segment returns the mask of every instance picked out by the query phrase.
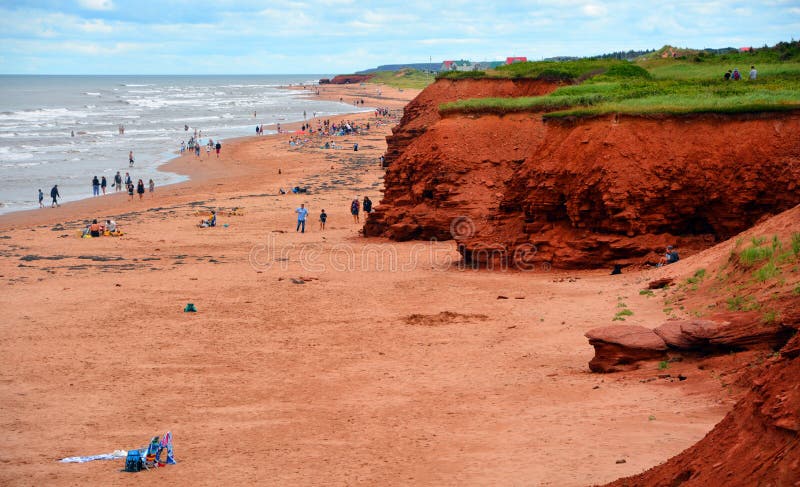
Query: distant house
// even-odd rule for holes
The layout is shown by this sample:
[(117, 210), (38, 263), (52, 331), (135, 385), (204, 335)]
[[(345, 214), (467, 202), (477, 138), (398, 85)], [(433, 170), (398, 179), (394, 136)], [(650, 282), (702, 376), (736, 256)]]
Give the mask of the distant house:
[(520, 57), (507, 57), (506, 60), (505, 64), (508, 65), (516, 63), (525, 62), (527, 62), (527, 57), (522, 56)]
[(447, 60), (449, 61), (444, 61), (441, 67), (441, 71), (472, 71), (476, 69), (472, 62), (465, 60), (460, 60), (456, 61), (452, 60)]
[(496, 68), (504, 64), (502, 61), (492, 61), (490, 62), (479, 62), (474, 64), (474, 69), (478, 71), (484, 71)]
[(740, 47), (739, 50), (741, 52), (752, 52), (753, 50), (753, 48), (751, 47)]

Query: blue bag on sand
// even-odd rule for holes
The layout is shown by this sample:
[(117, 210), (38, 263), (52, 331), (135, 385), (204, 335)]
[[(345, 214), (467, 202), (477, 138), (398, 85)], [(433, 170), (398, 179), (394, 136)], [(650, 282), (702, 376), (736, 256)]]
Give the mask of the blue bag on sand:
[(141, 452), (137, 449), (133, 450), (129, 450), (126, 458), (124, 472), (138, 472), (142, 470), (143, 466), (143, 460), (141, 454)]

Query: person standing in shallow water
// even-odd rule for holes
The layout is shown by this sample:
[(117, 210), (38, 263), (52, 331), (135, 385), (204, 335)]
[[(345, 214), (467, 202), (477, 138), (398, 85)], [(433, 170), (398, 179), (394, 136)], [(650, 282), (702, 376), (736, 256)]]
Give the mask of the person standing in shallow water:
[(44, 194), (42, 190), (40, 188), (38, 191), (38, 195), (39, 207), (41, 208), (45, 207), (43, 205)]
[(114, 177), (114, 187), (116, 192), (122, 191), (122, 177), (119, 170)]
[(134, 159), (133, 152), (132, 149), (129, 153), (129, 167), (133, 167), (134, 165)]
[(97, 176), (95, 175), (92, 180), (92, 192), (93, 196), (99, 196), (100, 192), (100, 182)]

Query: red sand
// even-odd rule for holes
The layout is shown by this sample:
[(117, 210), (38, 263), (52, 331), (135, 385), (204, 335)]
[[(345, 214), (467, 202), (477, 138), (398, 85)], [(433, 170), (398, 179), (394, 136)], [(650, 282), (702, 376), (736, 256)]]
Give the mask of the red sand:
[[(607, 272), (533, 273), (463, 271), (451, 264), (459, 257), (452, 242), (428, 244), (360, 238), (347, 209), (355, 194), (380, 201), (382, 169), (377, 165), (389, 129), (385, 125), (357, 138), (361, 151), (289, 150), (286, 136), (251, 138), (224, 146), (222, 157), (197, 163), (188, 156), (171, 164), (172, 169), (192, 175), (192, 182), (161, 188), (143, 203), (113, 196), (0, 217), (0, 271), (3, 317), (0, 327), (0, 485), (134, 485), (146, 480), (177, 485), (353, 485), (416, 484), (439, 485), (588, 485), (642, 472), (694, 444), (722, 418), (734, 400), (714, 377), (714, 370), (692, 370), (686, 382), (640, 381), (658, 375), (655, 364), (636, 372), (606, 376), (589, 374), (587, 364), (593, 352), (583, 335), (589, 328), (610, 323), (620, 297), (635, 313), (627, 323), (651, 325), (663, 319), (662, 302), (637, 294), (640, 287), (658, 273), (647, 272), (608, 276)], [(173, 431), (178, 465), (139, 474), (119, 473), (123, 461), (59, 464), (58, 458), (139, 447), (166, 430)], [(86, 220), (113, 216), (126, 232), (123, 238), (80, 239), (74, 235)], [(326, 87), (325, 96), (365, 97), (367, 105), (402, 104), (417, 93), (383, 89), (384, 101), (366, 100), (364, 87)], [(198, 209), (244, 207), (244, 216), (220, 216), (218, 228), (198, 229)], [(308, 233), (295, 234), (293, 209), (304, 201), (311, 211)], [(274, 194), (297, 183), (332, 186), (303, 196)], [(317, 231), (316, 217), (322, 207), (329, 213), (328, 231)], [(197, 314), (181, 312), (187, 301), (197, 305)], [(270, 257), (264, 244), (284, 250)]]

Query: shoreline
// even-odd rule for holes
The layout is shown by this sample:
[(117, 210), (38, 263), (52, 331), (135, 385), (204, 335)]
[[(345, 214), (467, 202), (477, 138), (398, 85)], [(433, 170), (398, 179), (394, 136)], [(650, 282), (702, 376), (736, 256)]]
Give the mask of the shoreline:
[[(183, 156), (179, 153), (157, 166), (156, 171), (167, 172), (182, 176), (188, 177), (188, 180), (155, 187), (155, 197), (165, 192), (171, 196), (191, 191), (193, 185), (198, 185), (212, 179), (226, 179), (229, 175), (228, 170), (233, 169), (234, 176), (242, 176), (250, 172), (245, 168), (231, 166), (242, 166), (242, 161), (229, 159), (225, 156), (231, 152), (236, 152), (241, 147), (261, 139), (291, 135), (287, 131), (262, 136), (246, 135), (225, 140), (221, 153), (224, 165), (220, 167), (207, 163), (208, 158), (202, 151), (199, 159), (186, 152)], [(91, 196), (67, 202), (56, 208), (49, 208), (49, 194), (45, 193), (45, 207), (20, 210), (0, 214), (0, 232), (31, 224), (43, 224), (59, 220), (47, 210), (55, 210), (61, 213), (67, 212), (66, 219), (75, 219), (75, 213), (95, 211), (103, 219), (130, 209), (121, 205), (138, 203), (138, 195), (134, 194), (134, 202), (129, 202), (125, 191), (114, 192), (109, 185), (109, 193), (96, 197)], [(327, 119), (337, 122), (344, 119), (368, 117), (374, 111), (349, 112), (327, 117), (309, 118), (309, 123), (313, 120)], [(338, 101), (339, 94), (351, 96), (345, 88), (340, 91), (328, 89), (322, 91), (320, 95), (310, 95), (311, 99)], [(282, 129), (297, 130), (305, 121), (280, 123)], [(302, 85), (289, 85), (281, 88), (297, 91), (305, 91)], [(393, 98), (390, 103), (396, 107), (400, 99)], [(150, 200), (150, 193), (146, 191), (144, 201)], [(212, 150), (210, 160), (217, 160)], [(270, 123), (263, 126), (274, 127), (277, 123)]]
[[(615, 376), (591, 375), (586, 364), (594, 353), (582, 333), (613, 318), (619, 296), (636, 312), (627, 322), (644, 325), (663, 319), (662, 303), (635, 292), (653, 273), (639, 272), (610, 277), (606, 272), (482, 272), (458, 268), (454, 242), (396, 242), (361, 236), (348, 208), (353, 197), (367, 195), (379, 204), (384, 170), (378, 163), (392, 124), (384, 123), (359, 136), (335, 138), (346, 147), (357, 141), (360, 149), (324, 150), (315, 143), (290, 148), (290, 134), (246, 138), (243, 143), (223, 145), (221, 161), (186, 157), (173, 162), (178, 170), (202, 171), (196, 180), (162, 188), (141, 203), (117, 197), (101, 211), (113, 214), (125, 236), (80, 239), (75, 232), (100, 211), (96, 204), (77, 203), (12, 222), (0, 216), (0, 304), (7, 312), (0, 326), (0, 417), (1, 485), (128, 485), (134, 478), (119, 472), (121, 461), (60, 464), (57, 459), (145, 446), (152, 436), (172, 431), (178, 465), (149, 472), (161, 481), (186, 485), (255, 484), (319, 485), (321, 478), (349, 484), (387, 485), (399, 482), (438, 485), (533, 484), (575, 486), (614, 480), (660, 463), (700, 440), (730, 409), (733, 399), (711, 372), (692, 370), (690, 382), (652, 381), (658, 371), (645, 369)], [(296, 208), (303, 202), (311, 213), (304, 233), (296, 232)], [(197, 228), (210, 207), (220, 210), (217, 228)], [(312, 188), (309, 194), (275, 194), (297, 182)], [(327, 229), (321, 230), (317, 217), (323, 208), (328, 214)], [(208, 457), (209, 448), (233, 453)], [(194, 303), (197, 313), (184, 313), (187, 303)]]

